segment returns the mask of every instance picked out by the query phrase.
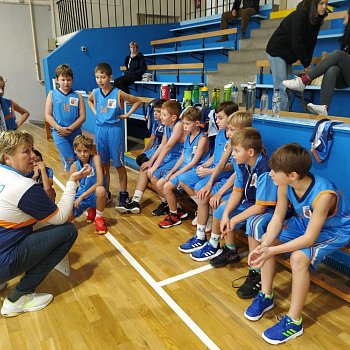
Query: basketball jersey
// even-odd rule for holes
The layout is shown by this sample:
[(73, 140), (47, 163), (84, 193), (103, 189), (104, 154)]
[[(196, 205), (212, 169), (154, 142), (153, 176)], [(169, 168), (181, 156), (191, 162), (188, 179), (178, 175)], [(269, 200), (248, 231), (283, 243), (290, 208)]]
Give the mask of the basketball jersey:
[(97, 88), (93, 90), (95, 102), (96, 116), (96, 124), (99, 126), (115, 126), (121, 122), (119, 117), (122, 113), (123, 109), (121, 105), (120, 94), (120, 90), (115, 87), (106, 95), (104, 95), (101, 88)]
[(297, 197), (293, 188), (287, 184), (286, 189), (286, 194), (299, 218), (301, 218), (306, 228), (311, 218), (315, 205), (322, 194), (331, 193), (337, 196), (337, 206), (334, 213), (329, 214), (324, 224), (323, 228), (335, 234), (336, 236), (338, 228), (346, 226), (348, 227), (348, 235), (350, 235), (350, 206), (341, 193), (332, 182), (319, 176), (313, 174), (309, 174), (312, 178), (312, 183), (301, 199)]
[[(226, 130), (219, 130), (218, 134), (216, 135), (215, 142), (213, 157), (213, 163), (212, 167), (216, 167), (219, 162), (228, 145), (229, 139), (230, 138), (226, 136)], [(228, 163), (232, 162), (232, 155), (230, 155), (230, 157), (227, 162)]]
[(157, 148), (160, 144), (162, 140), (163, 136), (164, 128), (163, 124), (162, 124), (157, 120), (155, 120), (152, 126), (151, 134), (157, 135), (156, 136), (156, 138), (154, 144), (152, 148)]
[(6, 125), (6, 129), (9, 130), (15, 130), (17, 129), (16, 118), (13, 106), (13, 102), (11, 100), (1, 97), (0, 98), (0, 102), (1, 106), (0, 107), (2, 110)]
[[(184, 144), (183, 142), (178, 141), (172, 148), (167, 155), (164, 160), (165, 161), (167, 161), (171, 159), (178, 158), (181, 156), (183, 150)], [(168, 142), (173, 133), (175, 125), (179, 122), (182, 123), (179, 119), (172, 127), (166, 126), (164, 128), (164, 132), (167, 138), (167, 140)]]
[[(88, 162), (89, 166), (90, 164), (91, 170), (90, 174), (86, 176), (86, 177), (79, 180), (79, 186), (76, 192), (83, 193), (86, 191), (96, 183), (97, 177), (96, 169), (93, 161), (94, 157), (95, 156), (91, 155)], [(76, 166), (76, 170), (79, 171), (83, 168), (83, 164), (79, 159), (75, 162)]]
[[(59, 90), (60, 89), (56, 89), (52, 91), (52, 96), (53, 116), (56, 122), (62, 127), (69, 127), (73, 123), (79, 118), (79, 109), (80, 101), (78, 93), (77, 93), (72, 90), (66, 94)], [(53, 129), (53, 127), (50, 128)]]
[[(190, 139), (191, 136), (189, 132), (187, 135), (184, 144), (183, 154), (184, 154), (183, 162), (183, 166), (191, 162), (197, 150), (198, 145), (199, 141), (202, 137), (207, 137), (203, 131), (200, 131), (191, 142)], [(197, 165), (203, 164), (208, 158), (208, 152), (204, 152), (202, 156)]]

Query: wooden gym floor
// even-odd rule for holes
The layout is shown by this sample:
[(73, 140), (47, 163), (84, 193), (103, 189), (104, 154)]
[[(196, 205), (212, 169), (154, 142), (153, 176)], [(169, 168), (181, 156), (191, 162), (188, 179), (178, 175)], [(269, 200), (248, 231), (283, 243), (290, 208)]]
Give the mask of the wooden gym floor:
[[(231, 285), (233, 279), (243, 276), (247, 273), (246, 258), (233, 266), (214, 270), (206, 263), (199, 263), (178, 251), (178, 246), (192, 236), (195, 230), (191, 225), (191, 220), (186, 220), (182, 225), (169, 229), (160, 229), (157, 224), (160, 218), (151, 216), (151, 211), (159, 204), (156, 194), (149, 190), (145, 193), (142, 203), (142, 213), (138, 215), (124, 215), (116, 213), (113, 205), (109, 205), (105, 212), (109, 233), (103, 236), (95, 234), (93, 224), (86, 224), (83, 216), (75, 221), (79, 231), (79, 236), (69, 255), (71, 274), (69, 278), (54, 269), (38, 288), (38, 292), (51, 292), (55, 297), (54, 301), (42, 311), (24, 314), (14, 318), (0, 318), (0, 349), (10, 350), (35, 349), (192, 349), (269, 349), (274, 346), (265, 343), (261, 336), (262, 331), (274, 324), (277, 315), (287, 312), (290, 298), (291, 282), (291, 273), (279, 266), (274, 288), (276, 307), (263, 316), (259, 322), (249, 322), (242, 314), (251, 301), (239, 299)], [(350, 309), (348, 304), (312, 283), (304, 310), (304, 335), (279, 347), (287, 349), (350, 349)], [(54, 143), (46, 141), (44, 129), (26, 123), (24, 128), (35, 136), (35, 147), (41, 152), (48, 166), (52, 167), (58, 182), (65, 183), (64, 173)], [(137, 172), (129, 170), (129, 193), (133, 193), (137, 179)], [(118, 180), (113, 168), (111, 188), (113, 194), (117, 193)], [(19, 279), (9, 281), (9, 286), (1, 295), (6, 296)], [(54, 184), (59, 197), (61, 192), (59, 185)]]

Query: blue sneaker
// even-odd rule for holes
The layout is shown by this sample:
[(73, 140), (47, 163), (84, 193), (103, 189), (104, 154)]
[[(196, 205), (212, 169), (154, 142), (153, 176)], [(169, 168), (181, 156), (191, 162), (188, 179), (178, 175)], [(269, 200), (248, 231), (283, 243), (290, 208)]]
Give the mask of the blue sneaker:
[(263, 339), (270, 344), (274, 345), (282, 343), (288, 341), (297, 337), (303, 334), (303, 330), (302, 319), (298, 324), (291, 319), (288, 315), (284, 316), (280, 315), (276, 318), (280, 321), (270, 328), (264, 331), (262, 334)]
[(206, 239), (202, 240), (197, 238), (197, 235), (195, 235), (185, 243), (179, 246), (179, 250), (184, 253), (191, 253), (202, 248), (205, 244), (206, 243)]
[(211, 245), (209, 241), (207, 242), (206, 242), (200, 250), (197, 250), (191, 253), (191, 256), (193, 260), (198, 261), (205, 261), (217, 256), (217, 255), (221, 254), (222, 251), (219, 246), (216, 248), (215, 248)]
[(260, 319), (265, 312), (273, 308), (274, 304), (273, 297), (271, 298), (265, 297), (264, 293), (260, 291), (254, 299), (252, 303), (246, 310), (244, 314), (244, 316), (248, 319), (252, 321), (256, 321)]

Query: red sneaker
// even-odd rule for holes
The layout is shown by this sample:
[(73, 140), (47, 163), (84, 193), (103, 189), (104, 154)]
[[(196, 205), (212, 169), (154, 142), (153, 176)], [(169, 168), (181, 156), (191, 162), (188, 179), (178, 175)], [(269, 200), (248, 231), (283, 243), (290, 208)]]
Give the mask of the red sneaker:
[(107, 228), (105, 224), (105, 220), (104, 218), (99, 216), (100, 217), (95, 217), (94, 224), (95, 224), (96, 232), (99, 234), (105, 234), (107, 232)]
[(181, 220), (178, 216), (178, 215), (170, 213), (165, 219), (158, 223), (159, 227), (164, 228), (169, 228), (173, 226), (176, 226), (181, 224)]
[(88, 214), (86, 220), (88, 222), (93, 222), (95, 218), (96, 214), (96, 208), (88, 208), (87, 211)]
[(188, 217), (188, 213), (186, 212), (185, 211), (185, 210), (181, 208), (177, 208), (177, 215), (180, 219), (184, 219)]

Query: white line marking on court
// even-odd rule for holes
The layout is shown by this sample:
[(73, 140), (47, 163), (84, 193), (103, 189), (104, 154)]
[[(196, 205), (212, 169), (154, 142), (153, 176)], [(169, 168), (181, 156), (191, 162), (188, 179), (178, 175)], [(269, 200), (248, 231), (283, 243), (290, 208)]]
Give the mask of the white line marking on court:
[[(159, 284), (168, 280), (166, 280), (159, 283), (154, 280), (151, 276), (135, 259), (117, 240), (117, 239), (108, 232), (104, 235), (112, 244), (124, 257), (144, 279), (153, 289), (164, 301), (178, 316), (190, 329), (205, 345), (208, 349), (213, 350), (221, 350), (207, 335), (185, 312), (171, 297)], [(65, 187), (54, 175), (53, 179), (56, 184), (64, 191)], [(205, 266), (196, 270), (192, 270), (182, 275), (190, 273), (190, 272), (202, 269), (206, 270), (209, 267)]]
[(198, 326), (184, 311), (164, 290), (138, 262), (134, 258), (108, 231), (105, 236), (115, 247), (134, 268), (157, 293), (166, 303), (180, 318), (193, 332), (209, 349), (221, 350)]
[(190, 270), (189, 271), (182, 274), (177, 275), (164, 280), (156, 283), (161, 287), (178, 281), (179, 281), (188, 277), (193, 276), (200, 273), (204, 272), (213, 268), (210, 264), (209, 264), (199, 268)]

